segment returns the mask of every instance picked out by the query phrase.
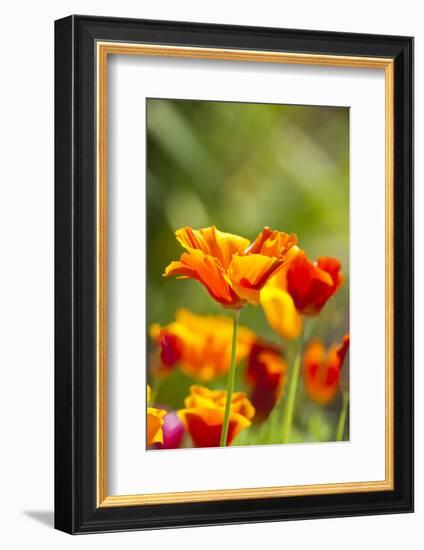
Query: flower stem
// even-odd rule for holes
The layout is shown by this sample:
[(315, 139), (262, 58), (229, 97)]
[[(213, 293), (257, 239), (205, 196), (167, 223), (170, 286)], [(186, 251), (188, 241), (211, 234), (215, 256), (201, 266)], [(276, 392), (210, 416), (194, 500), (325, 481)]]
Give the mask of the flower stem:
[(282, 443), (288, 443), (290, 438), (291, 429), (293, 418), (294, 408), (297, 390), (300, 374), (300, 370), (303, 338), (300, 336), (298, 349), (294, 361), (290, 379), (288, 392), (283, 414), (283, 432)]
[(228, 434), (232, 395), (234, 388), (236, 365), (236, 355), (237, 335), (240, 310), (235, 310), (233, 320), (233, 330), (232, 341), (231, 358), (230, 369), (228, 374), (227, 391), (224, 416), (220, 440), (220, 446), (226, 446)]
[(154, 404), (156, 401), (161, 384), (161, 380), (160, 382), (157, 378), (154, 385), (152, 383), (151, 390), (150, 403)]
[(342, 441), (345, 429), (345, 425), (347, 414), (349, 400), (349, 396), (347, 391), (343, 391), (342, 395), (343, 399), (342, 407), (340, 416), (337, 430), (336, 441)]

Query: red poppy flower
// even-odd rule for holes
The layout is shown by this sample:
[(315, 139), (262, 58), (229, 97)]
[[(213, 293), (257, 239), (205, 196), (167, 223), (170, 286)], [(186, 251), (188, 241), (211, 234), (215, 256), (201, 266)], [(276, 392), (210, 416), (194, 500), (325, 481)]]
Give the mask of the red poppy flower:
[(339, 289), (343, 282), (343, 276), (341, 270), (341, 264), (336, 258), (323, 257), (319, 257), (316, 263), (309, 260), (304, 252), (300, 250), (284, 268), (270, 280), (269, 286), (280, 288), (288, 293), (292, 298), (298, 312), (305, 315), (312, 316), (318, 315), (326, 303), (335, 293)]
[(276, 346), (264, 342), (256, 341), (252, 346), (247, 365), (246, 374), (247, 381), (252, 387), (252, 391), (250, 395), (250, 400), (255, 409), (255, 421), (264, 421), (269, 415), (281, 395), (282, 388), (285, 381), (287, 369), (287, 365), (280, 355), (280, 349)]
[(181, 359), (182, 355), (183, 345), (179, 336), (165, 329), (160, 331), (158, 342), (160, 346), (161, 350), (160, 355), (161, 361), (164, 366), (170, 369)]

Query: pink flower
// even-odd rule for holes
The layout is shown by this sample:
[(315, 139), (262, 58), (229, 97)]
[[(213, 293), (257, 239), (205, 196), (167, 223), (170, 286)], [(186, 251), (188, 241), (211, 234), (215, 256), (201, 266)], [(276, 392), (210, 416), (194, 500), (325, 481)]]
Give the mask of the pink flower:
[(182, 438), (184, 432), (184, 428), (182, 423), (179, 418), (176, 412), (172, 411), (164, 416), (162, 429), (163, 433), (163, 443), (159, 443), (155, 444), (154, 448), (159, 449), (174, 449), (179, 448)]

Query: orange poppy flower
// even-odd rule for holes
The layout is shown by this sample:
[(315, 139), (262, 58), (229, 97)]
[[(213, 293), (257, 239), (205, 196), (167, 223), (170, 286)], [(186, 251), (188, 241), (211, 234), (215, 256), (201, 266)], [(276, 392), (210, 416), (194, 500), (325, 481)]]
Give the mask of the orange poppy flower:
[[(178, 415), (191, 438), (195, 447), (219, 447), (224, 415), (227, 392), (223, 390), (212, 390), (199, 386), (192, 386), (190, 395), (185, 400), (185, 408), (178, 411)], [(251, 420), (255, 413), (254, 408), (243, 392), (236, 392), (232, 394), (229, 422), (229, 426), (226, 445), (230, 445), (241, 430), (251, 425)]]
[(187, 226), (176, 231), (177, 240), (187, 251), (181, 255), (180, 260), (171, 262), (165, 270), (164, 276), (176, 275), (182, 278), (192, 278), (200, 282), (206, 289), (211, 297), (227, 308), (239, 309), (247, 303), (258, 304), (260, 291), (270, 277), (275, 274), (290, 257), (290, 252), (297, 241), (297, 236), (271, 230), (266, 227), (251, 244), (248, 239), (232, 234), (219, 231), (216, 226), (195, 230)]
[(341, 270), (341, 264), (337, 259), (326, 257), (318, 257), (317, 262), (313, 262), (308, 259), (304, 251), (299, 251), (281, 272), (280, 271), (270, 282), (270, 287), (276, 287), (287, 292), (291, 297), (299, 313), (310, 316), (316, 316), (322, 309), (326, 303), (335, 293), (339, 289), (343, 282), (343, 276)]
[(308, 346), (303, 357), (303, 371), (306, 391), (310, 398), (320, 404), (327, 404), (335, 398), (339, 389), (342, 365), (349, 345), (349, 335), (345, 335), (341, 344), (332, 345), (327, 351), (320, 341), (316, 340), (312, 341)]
[[(156, 443), (163, 443), (163, 420), (168, 411), (151, 407), (147, 407), (147, 433), (146, 437), (147, 441), (147, 445), (150, 446)], [(147, 386), (147, 403), (149, 403), (151, 391), (149, 386)]]
[(278, 347), (264, 342), (255, 341), (251, 349), (248, 360), (246, 372), (246, 377), (248, 384), (252, 386), (252, 392), (250, 395), (250, 400), (255, 409), (255, 421), (262, 421), (266, 420), (279, 398), (286, 378), (287, 364), (282, 358)]
[[(177, 310), (175, 321), (164, 327), (155, 324), (150, 327), (150, 334), (159, 346), (162, 366), (159, 370), (159, 374), (167, 372), (177, 364), (188, 375), (205, 382), (213, 379), (226, 373), (229, 367), (231, 351), (232, 331), (232, 320), (224, 316), (210, 316), (196, 315), (185, 309)], [(236, 362), (243, 360), (248, 354), (255, 337), (254, 333), (243, 326), (239, 326), (237, 335)]]

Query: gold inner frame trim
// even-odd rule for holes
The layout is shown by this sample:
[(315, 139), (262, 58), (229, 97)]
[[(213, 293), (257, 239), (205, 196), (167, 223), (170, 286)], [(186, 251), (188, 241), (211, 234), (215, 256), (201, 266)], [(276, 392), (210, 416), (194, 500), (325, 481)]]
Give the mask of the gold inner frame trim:
[[(379, 58), (310, 54), (160, 45), (98, 41), (96, 45), (97, 67), (97, 259), (97, 418), (97, 507), (113, 507), (158, 504), (264, 498), (383, 491), (394, 490), (394, 441), (393, 408), (394, 386), (393, 344), (394, 340), (394, 192), (394, 60), (389, 58)], [(358, 68), (385, 69), (385, 186), (385, 230), (386, 324), (385, 420), (385, 480), (373, 481), (217, 490), (109, 496), (107, 492), (107, 63), (109, 55), (130, 55), (258, 62)]]

